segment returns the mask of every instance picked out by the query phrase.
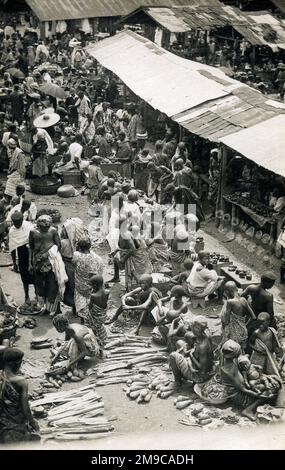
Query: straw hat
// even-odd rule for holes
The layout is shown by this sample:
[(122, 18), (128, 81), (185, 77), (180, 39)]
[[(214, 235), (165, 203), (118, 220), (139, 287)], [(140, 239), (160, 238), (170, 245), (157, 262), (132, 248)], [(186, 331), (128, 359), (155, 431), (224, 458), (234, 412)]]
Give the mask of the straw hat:
[(42, 115), (41, 115), (34, 120), (33, 124), (35, 127), (42, 128), (47, 128), (55, 125), (60, 120), (60, 116), (58, 114), (54, 113), (46, 113)]

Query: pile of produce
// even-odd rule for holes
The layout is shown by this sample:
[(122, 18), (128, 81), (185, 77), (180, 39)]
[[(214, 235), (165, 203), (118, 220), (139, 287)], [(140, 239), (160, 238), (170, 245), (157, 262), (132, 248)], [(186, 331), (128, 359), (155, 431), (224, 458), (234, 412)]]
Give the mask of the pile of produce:
[(109, 337), (109, 341), (105, 347), (105, 353), (106, 357), (103, 363), (88, 371), (88, 375), (97, 375), (94, 383), (98, 386), (109, 385), (119, 383), (126, 383), (129, 378), (134, 374), (134, 370), (149, 373), (152, 367), (165, 364), (168, 359), (166, 352), (166, 348), (155, 348), (151, 343), (151, 339), (147, 337), (119, 334), (114, 334)]
[(197, 384), (194, 386), (194, 390), (197, 395), (204, 400), (212, 404), (222, 404), (227, 401), (228, 397), (227, 387), (221, 382), (219, 377), (213, 376), (211, 380), (203, 384)]
[(175, 391), (175, 385), (173, 381), (173, 377), (171, 373), (171, 376), (164, 374), (165, 375), (159, 374), (161, 375), (156, 375), (154, 379), (150, 382), (149, 387), (150, 390), (156, 390), (156, 394), (158, 398), (166, 399), (170, 397)]
[(41, 429), (41, 434), (46, 439), (52, 439), (58, 441), (78, 440), (87, 439), (94, 439), (108, 435), (114, 428), (109, 419), (104, 416), (104, 404), (101, 397), (95, 390), (94, 385), (90, 385), (78, 389), (55, 393), (50, 393), (40, 399), (31, 402), (32, 411), (37, 415), (46, 416)]
[[(205, 407), (202, 403), (197, 402), (190, 404), (180, 408), (184, 410), (186, 417), (178, 420), (179, 423), (184, 425), (191, 426), (195, 426), (211, 428), (211, 427), (216, 428), (224, 425), (225, 423), (223, 419), (233, 414), (231, 410), (225, 410), (223, 415), (223, 411), (218, 409), (214, 407)], [(185, 397), (181, 397), (181, 400), (177, 403), (186, 403)]]
[(149, 389), (148, 387), (149, 383), (149, 379), (148, 378), (143, 376), (144, 375), (136, 375), (127, 381), (128, 388), (124, 389), (126, 392), (126, 396), (133, 400), (136, 400), (138, 404), (139, 403), (149, 403), (152, 397), (152, 393)]
[(128, 387), (124, 389), (126, 396), (133, 400), (135, 400), (139, 403), (149, 403), (155, 391), (156, 392), (156, 396), (160, 398), (165, 399), (169, 398), (175, 391), (175, 387), (173, 382), (173, 378), (171, 374), (163, 373), (156, 370), (152, 369), (147, 376), (140, 374), (134, 376), (128, 379), (126, 383)]
[(30, 304), (28, 304), (24, 303), (24, 304), (18, 307), (17, 312), (22, 315), (34, 315), (38, 314), (41, 310), (41, 308), (36, 301), (31, 301)]
[(47, 392), (55, 389), (59, 389), (64, 383), (69, 382), (80, 382), (85, 378), (85, 374), (83, 370), (75, 368), (71, 371), (67, 371), (68, 360), (65, 360), (49, 367), (45, 372), (45, 379), (41, 382), (41, 386), (44, 392)]
[(192, 399), (188, 396), (183, 396), (181, 395), (174, 399), (174, 404), (176, 408), (176, 409), (181, 410), (185, 409), (193, 403), (193, 399)]

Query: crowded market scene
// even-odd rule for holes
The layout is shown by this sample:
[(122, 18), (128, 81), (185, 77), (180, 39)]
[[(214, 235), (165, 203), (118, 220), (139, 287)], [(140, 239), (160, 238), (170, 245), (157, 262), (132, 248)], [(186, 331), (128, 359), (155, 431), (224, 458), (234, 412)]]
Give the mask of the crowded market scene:
[[(285, 397), (285, 168), (283, 160), (285, 141), (285, 4), (281, 1), (243, 1), (221, 2), (217, 0), (136, 1), (108, 2), (66, 0), (45, 2), (33, 0), (11, 2), (3, 0), (0, 4), (0, 445), (42, 448), (80, 442), (107, 448), (117, 442), (140, 448), (165, 445), (163, 439), (179, 440), (178, 447), (191, 439), (195, 448), (208, 448), (205, 439), (217, 439), (216, 448), (264, 448), (265, 443), (279, 450), (284, 445)], [(232, 441), (223, 438), (228, 431)]]

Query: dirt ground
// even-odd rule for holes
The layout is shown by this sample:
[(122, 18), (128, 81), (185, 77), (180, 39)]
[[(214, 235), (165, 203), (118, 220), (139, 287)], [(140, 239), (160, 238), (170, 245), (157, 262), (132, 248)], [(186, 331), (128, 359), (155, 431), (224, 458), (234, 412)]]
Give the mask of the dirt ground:
[[(133, 448), (142, 449), (262, 449), (285, 449), (285, 426), (280, 424), (254, 427), (254, 434), (251, 428), (241, 428), (237, 425), (217, 430), (207, 431), (200, 428), (182, 426), (177, 420), (184, 415), (173, 406), (173, 396), (166, 400), (153, 397), (150, 403), (146, 405), (139, 405), (127, 399), (122, 389), (122, 384), (97, 388), (103, 398), (106, 416), (116, 416), (115, 427), (115, 433), (109, 437), (91, 442), (86, 442), (64, 446), (64, 448), (121, 449)], [(223, 243), (224, 235), (219, 233), (213, 224), (204, 224), (199, 235), (204, 237), (207, 250), (219, 252), (229, 256), (235, 264), (242, 264), (259, 276), (266, 268), (254, 255), (250, 255), (240, 246), (235, 242)], [(38, 365), (39, 370), (44, 370), (48, 363), (50, 356), (49, 350), (30, 350), (30, 342), (33, 337), (43, 335), (55, 338), (60, 335), (54, 330), (50, 317), (37, 317), (37, 327), (32, 330), (19, 327), (16, 345), (25, 351), (25, 361)], [(87, 215), (88, 204), (84, 196), (67, 199), (60, 199), (56, 196), (33, 196), (38, 207), (54, 207), (62, 212), (62, 222), (68, 217), (78, 216), (83, 219), (88, 225), (93, 219)], [(4, 292), (13, 298), (18, 305), (22, 304), (24, 300), (23, 291), (19, 276), (11, 270), (11, 266), (1, 267), (1, 280)], [(222, 307), (214, 303), (203, 312), (199, 307), (193, 313), (202, 314), (208, 316), (211, 330), (218, 332), (220, 328), (219, 314)], [(275, 301), (275, 311), (285, 313), (285, 307), (282, 299), (284, 293), (278, 282), (273, 290)], [(103, 243), (98, 248), (97, 253), (101, 255), (105, 262), (104, 279), (112, 278), (112, 267), (107, 264), (107, 245)], [(123, 285), (115, 285), (111, 290), (112, 303), (115, 307), (119, 305)], [(50, 441), (36, 445), (40, 448), (63, 448), (62, 444)], [(0, 265), (9, 264), (9, 255), (0, 254)], [(29, 379), (30, 390), (33, 390), (39, 382), (38, 378)], [(75, 384), (64, 384), (63, 389), (74, 388)], [(84, 386), (89, 382), (86, 378), (79, 386)], [(272, 268), (278, 270), (278, 265), (277, 261)], [(141, 332), (144, 334), (150, 330), (146, 328)]]

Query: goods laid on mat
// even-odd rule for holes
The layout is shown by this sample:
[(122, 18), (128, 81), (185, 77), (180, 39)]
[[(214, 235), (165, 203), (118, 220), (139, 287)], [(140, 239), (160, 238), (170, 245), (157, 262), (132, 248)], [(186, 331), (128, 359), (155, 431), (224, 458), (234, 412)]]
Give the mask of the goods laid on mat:
[(104, 436), (114, 430), (114, 428), (109, 419), (104, 416), (104, 404), (101, 397), (96, 391), (94, 385), (90, 385), (78, 389), (74, 389), (67, 391), (62, 391), (55, 393), (48, 393), (42, 398), (31, 402), (31, 408), (36, 415), (38, 411), (43, 412), (42, 407), (46, 412), (45, 419), (41, 428), (41, 434), (46, 439), (63, 440), (61, 441), (74, 440), (93, 439)]
[(126, 383), (128, 379), (138, 371), (145, 374), (150, 372), (152, 367), (165, 364), (168, 359), (165, 348), (156, 348), (152, 345), (149, 337), (144, 337), (132, 335), (115, 334), (109, 337), (109, 341), (105, 347), (105, 358), (103, 363), (92, 369), (87, 372), (88, 375), (96, 374), (96, 378), (94, 382), (98, 386), (109, 385), (119, 383)]

